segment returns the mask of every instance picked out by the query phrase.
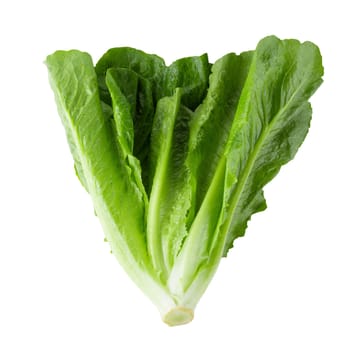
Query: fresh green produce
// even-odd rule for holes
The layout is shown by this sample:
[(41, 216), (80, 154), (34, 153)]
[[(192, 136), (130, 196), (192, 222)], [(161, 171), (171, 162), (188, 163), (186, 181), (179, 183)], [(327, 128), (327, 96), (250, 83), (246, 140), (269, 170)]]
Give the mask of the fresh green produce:
[(89, 54), (75, 50), (69, 51), (58, 51), (47, 57), (49, 77), (74, 161), (76, 173), (82, 184), (91, 196), (94, 207), (112, 251), (128, 274), (158, 308), (164, 321), (170, 325), (184, 324), (192, 320), (194, 309), (213, 276), (221, 260), (233, 245), (235, 239), (244, 235), (249, 220), (253, 214), (267, 208), (262, 189), (279, 171), (282, 166), (293, 158), (308, 132), (311, 116), (311, 107), (308, 100), (322, 82), (323, 68), (319, 49), (310, 42), (301, 43), (296, 40), (281, 40), (272, 36), (260, 41), (255, 50), (237, 55), (231, 52), (210, 65), (207, 55), (179, 59), (167, 67), (161, 58), (132, 48), (112, 48), (94, 66)]

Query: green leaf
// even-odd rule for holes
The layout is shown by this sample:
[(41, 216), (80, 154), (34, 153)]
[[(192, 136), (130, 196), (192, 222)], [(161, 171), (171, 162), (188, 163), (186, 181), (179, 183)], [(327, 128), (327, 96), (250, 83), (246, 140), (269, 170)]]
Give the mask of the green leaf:
[(201, 56), (183, 58), (174, 62), (164, 70), (162, 80), (157, 95), (159, 99), (164, 96), (172, 96), (177, 88), (182, 87), (182, 94), (181, 103), (185, 106), (194, 111), (202, 101), (206, 94), (208, 88), (210, 68), (207, 53)]
[(235, 238), (243, 235), (251, 215), (266, 208), (262, 188), (267, 183), (277, 174), (281, 166), (293, 158), (308, 132), (311, 118), (311, 107), (308, 100), (322, 82), (323, 69), (319, 49), (313, 44), (309, 42), (301, 43), (295, 40), (280, 40), (275, 37), (269, 37), (264, 39), (258, 44), (238, 106), (225, 153), (228, 160), (228, 170), (232, 177), (238, 178), (234, 186), (227, 184), (227, 196), (229, 200), (229, 207), (227, 213), (227, 219), (223, 229), (230, 229), (226, 240), (224, 256), (232, 245)]
[[(221, 256), (210, 256), (211, 246), (216, 242), (218, 249), (223, 246), (224, 238), (218, 238), (218, 228), (221, 223), (222, 214), (224, 209), (224, 196), (226, 173), (226, 159), (223, 155), (228, 138), (240, 94), (246, 79), (252, 56), (252, 52), (246, 52), (239, 55), (229, 54), (220, 59), (213, 65), (208, 92), (203, 102), (194, 113), (189, 123), (189, 147), (185, 163), (189, 173), (192, 193), (191, 198), (192, 205), (189, 209), (188, 220), (189, 232), (171, 273), (169, 285), (171, 291), (179, 297), (186, 295), (186, 291), (197, 277), (198, 271), (209, 266), (215, 270)], [(202, 283), (198, 291), (204, 292), (206, 284)]]
[(138, 75), (129, 70), (112, 68), (107, 71), (106, 78), (106, 84), (110, 93), (112, 101), (113, 119), (112, 123), (116, 144), (121, 156), (125, 162), (129, 176), (137, 187), (139, 192), (142, 197), (142, 202), (144, 206), (145, 214), (145, 219), (146, 219), (148, 207), (148, 199), (142, 180), (140, 161), (133, 155), (134, 131), (133, 114), (135, 113), (138, 82)]
[(151, 81), (154, 100), (156, 103), (157, 83), (157, 79), (161, 79), (165, 65), (164, 60), (155, 55), (147, 54), (142, 51), (127, 47), (123, 47), (121, 48), (113, 48), (107, 51), (100, 59), (97, 63), (95, 68), (98, 79), (101, 98), (104, 102), (110, 104), (110, 96), (105, 81), (106, 72), (110, 68), (126, 68), (136, 73), (145, 79)]
[[(164, 302), (167, 306), (173, 302), (160, 284), (155, 274), (148, 256), (145, 231), (146, 226), (147, 202), (139, 174), (139, 167), (135, 158), (129, 155), (123, 144), (127, 137), (126, 132), (128, 128), (117, 130), (121, 136), (119, 144), (115, 139), (112, 126), (102, 109), (95, 70), (89, 55), (78, 51), (58, 51), (46, 59), (51, 85), (54, 91), (59, 112), (65, 128), (75, 161), (79, 163), (79, 176), (84, 176), (85, 184), (91, 196), (96, 213), (100, 220), (113, 253), (134, 281), (148, 294), (151, 299), (157, 298), (157, 304), (161, 309)], [(110, 76), (113, 100), (119, 102), (119, 93), (113, 84), (112, 76)], [(114, 118), (121, 118), (121, 123), (130, 116), (126, 113)]]
[(242, 88), (245, 81), (252, 57), (252, 52), (245, 52), (238, 56), (232, 53), (224, 56), (213, 65), (208, 92), (203, 102), (195, 112), (190, 124), (190, 136), (189, 145), (190, 149), (187, 164), (191, 167), (196, 184), (196, 197), (195, 212), (198, 211), (207, 192), (216, 170), (226, 144)]
[(112, 100), (112, 105), (116, 134), (115, 138), (125, 156), (133, 153), (134, 134), (133, 115), (135, 113), (136, 97), (138, 81), (137, 75), (131, 71), (124, 69), (118, 69), (112, 68), (107, 71), (106, 78), (106, 84), (109, 90)]
[(154, 259), (154, 264), (157, 270), (162, 271), (166, 279), (173, 265), (175, 259), (187, 234), (187, 223), (192, 203), (192, 196), (193, 190), (189, 172), (186, 163), (188, 148), (189, 120), (193, 113), (187, 108), (181, 104), (182, 98), (182, 89), (177, 89), (173, 97), (164, 97), (158, 103), (152, 131), (150, 161), (151, 169), (150, 173), (153, 180), (150, 198), (150, 207), (148, 219), (148, 241), (150, 254)]
[[(195, 150), (202, 147), (195, 158), (190, 157), (190, 164), (196, 163), (203, 167), (199, 174), (205, 173), (206, 182), (200, 182), (201, 176), (196, 175), (198, 187), (202, 186), (204, 195), (196, 201), (200, 204), (189, 232), (169, 278), (169, 287), (172, 293), (188, 305), (199, 299), (216, 270), (222, 255), (225, 256), (236, 238), (243, 235), (251, 215), (266, 208), (262, 187), (277, 174), (281, 166), (291, 160), (307, 134), (311, 116), (311, 110), (308, 99), (322, 82), (323, 69), (318, 48), (309, 42), (302, 44), (295, 40), (281, 41), (274, 37), (268, 37), (260, 42), (251, 60), (244, 61), (245, 73), (241, 75), (242, 79), (232, 79), (234, 81), (240, 80), (238, 98), (232, 99), (222, 116), (231, 117), (226, 123), (224, 117), (215, 124), (220, 110), (213, 112), (214, 118), (210, 125), (209, 113), (216, 103), (220, 106), (230, 99), (229, 89), (223, 88), (226, 93), (222, 100), (213, 98), (206, 112), (200, 110), (206, 106), (206, 101), (198, 108), (192, 121), (193, 143), (190, 139), (190, 148)], [(210, 88), (206, 100), (210, 99), (210, 89), (214, 87), (216, 67), (222, 63), (221, 59), (213, 67), (213, 73), (210, 79)], [(211, 155), (210, 139), (213, 146), (221, 147), (208, 163), (204, 159), (205, 154)], [(221, 130), (217, 134), (221, 136), (216, 144), (214, 130)], [(224, 74), (228, 82), (234, 74)], [(210, 170), (211, 163), (216, 163), (211, 174)], [(218, 126), (227, 125), (228, 130)], [(217, 71), (224, 72), (224, 68)]]
[[(131, 241), (139, 248), (132, 251), (132, 254), (146, 254), (145, 245), (145, 238), (143, 234), (144, 216), (144, 203), (134, 182), (130, 180), (129, 171), (119, 149), (115, 146), (110, 127), (105, 119), (99, 98), (96, 76), (90, 56), (87, 54), (76, 51), (65, 52), (61, 51), (49, 56), (46, 61), (49, 70), (52, 86), (54, 90), (62, 121), (69, 136), (70, 144), (78, 161), (88, 189), (91, 195), (96, 198), (98, 202), (103, 198), (103, 203), (98, 203), (107, 209), (109, 215), (114, 215), (113, 220), (118, 228), (119, 233), (123, 234), (126, 226), (130, 232), (124, 236), (126, 241)], [(124, 196), (128, 196), (128, 201), (120, 201)], [(101, 215), (96, 208), (97, 214)]]

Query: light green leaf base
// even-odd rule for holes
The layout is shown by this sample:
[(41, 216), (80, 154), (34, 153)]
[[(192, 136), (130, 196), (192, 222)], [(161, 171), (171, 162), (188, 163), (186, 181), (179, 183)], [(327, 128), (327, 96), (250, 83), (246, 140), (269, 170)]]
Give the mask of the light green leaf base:
[(192, 321), (194, 316), (193, 310), (185, 307), (177, 306), (171, 310), (163, 316), (163, 321), (170, 326), (176, 326), (186, 324)]

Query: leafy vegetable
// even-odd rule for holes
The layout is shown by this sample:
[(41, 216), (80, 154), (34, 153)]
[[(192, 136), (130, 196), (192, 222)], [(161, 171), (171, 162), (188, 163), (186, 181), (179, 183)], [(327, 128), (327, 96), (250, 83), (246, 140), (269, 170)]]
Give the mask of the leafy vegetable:
[(167, 67), (160, 57), (130, 48), (117, 48), (109, 50), (100, 60), (95, 68), (89, 54), (78, 51), (57, 51), (46, 59), (50, 80), (74, 160), (76, 172), (82, 184), (91, 196), (93, 204), (113, 253), (133, 280), (148, 296), (158, 308), (164, 321), (173, 326), (191, 321), (195, 307), (208, 285), (219, 264), (221, 257), (225, 256), (237, 237), (243, 236), (251, 215), (266, 208), (263, 188), (278, 172), (281, 166), (293, 158), (308, 132), (311, 116), (311, 107), (308, 100), (322, 82), (323, 69), (319, 49), (310, 42), (301, 43), (295, 40), (281, 40), (272, 36), (261, 40), (255, 50), (238, 55), (230, 53), (210, 65), (207, 55), (180, 59)]

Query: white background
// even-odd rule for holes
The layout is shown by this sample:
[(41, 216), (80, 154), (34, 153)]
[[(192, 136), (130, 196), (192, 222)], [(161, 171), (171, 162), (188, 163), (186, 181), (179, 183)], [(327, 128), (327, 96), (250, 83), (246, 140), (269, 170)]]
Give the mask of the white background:
[[(350, 87), (349, 11), (345, 1), (158, 1), (2, 1), (0, 8), (0, 169), (0, 350), (155, 349), (204, 349), (271, 350), (350, 349), (350, 198), (349, 183)], [(187, 326), (170, 328), (162, 323), (154, 306), (129, 280), (109, 251), (88, 196), (75, 177), (72, 161), (47, 79), (45, 56), (58, 49), (78, 49), (90, 52), (95, 61), (110, 47), (131, 46), (162, 56), (169, 63), (176, 58), (208, 52), (212, 62), (227, 52), (253, 49), (261, 38), (272, 33), (280, 37), (312, 41), (319, 45), (324, 59), (325, 81), (312, 100), (314, 114), (310, 133), (295, 159), (283, 169), (275, 180), (266, 187), (268, 210), (253, 217), (245, 237), (237, 241), (228, 258), (223, 260), (218, 272), (196, 310), (195, 320)]]

